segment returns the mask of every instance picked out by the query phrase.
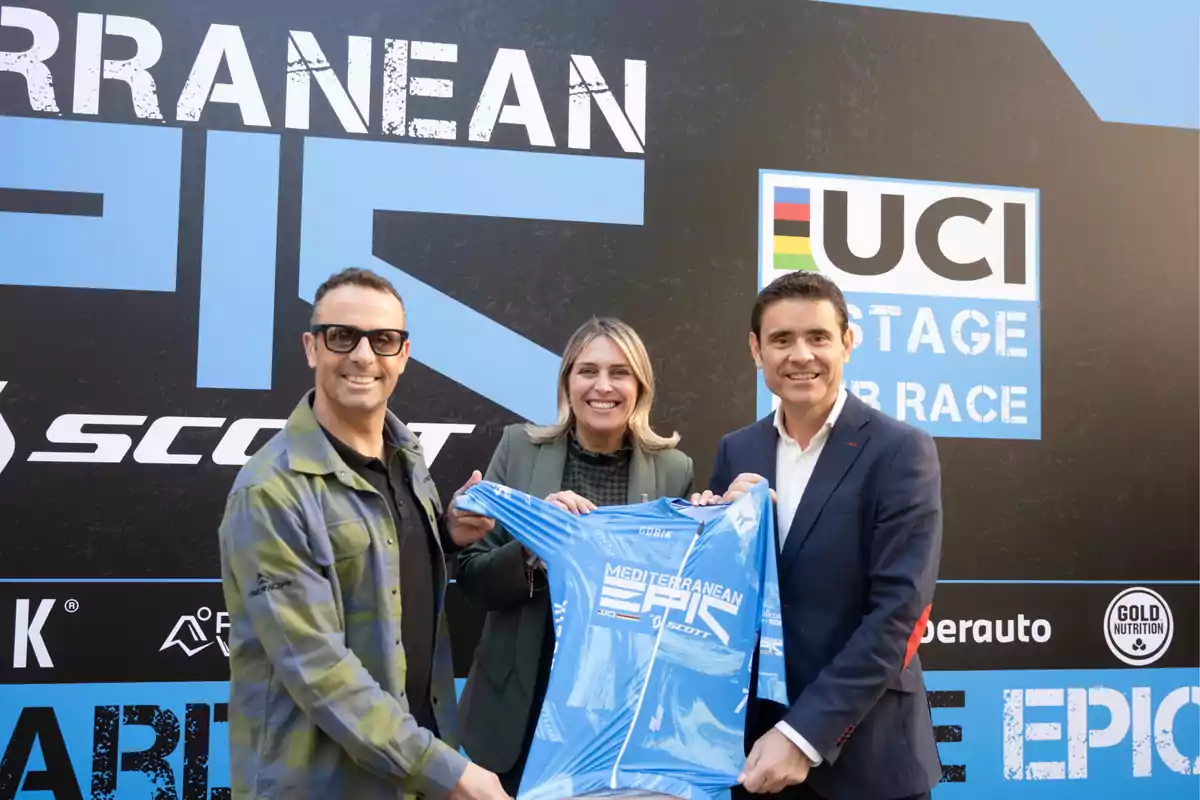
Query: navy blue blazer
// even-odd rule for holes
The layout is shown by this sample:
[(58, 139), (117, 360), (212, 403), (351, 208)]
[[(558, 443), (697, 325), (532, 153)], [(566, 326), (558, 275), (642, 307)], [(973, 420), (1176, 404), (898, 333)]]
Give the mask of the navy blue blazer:
[[(782, 719), (815, 747), (825, 760), (811, 771), (807, 784), (824, 797), (845, 800), (890, 800), (928, 792), (940, 780), (941, 771), (917, 648), (929, 615), (937, 577), (942, 537), (940, 466), (934, 442), (928, 434), (877, 411), (850, 395), (825, 444), (787, 535), (779, 563), (789, 708), (759, 700), (748, 709), (746, 748)], [(778, 434), (771, 415), (721, 439), (710, 484), (713, 492), (724, 492), (739, 473), (762, 474), (774, 488)]]

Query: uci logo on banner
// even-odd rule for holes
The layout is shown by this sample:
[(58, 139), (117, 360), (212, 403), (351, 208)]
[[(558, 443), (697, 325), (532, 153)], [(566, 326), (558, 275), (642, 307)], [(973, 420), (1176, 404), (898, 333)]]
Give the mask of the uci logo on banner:
[[(816, 271), (832, 279), (845, 293), (855, 346), (844, 374), (847, 388), (870, 405), (939, 437), (1041, 439), (1041, 421), (1038, 190), (763, 170), (760, 174), (759, 289), (789, 271)], [(777, 401), (759, 379), (759, 415), (766, 415)]]

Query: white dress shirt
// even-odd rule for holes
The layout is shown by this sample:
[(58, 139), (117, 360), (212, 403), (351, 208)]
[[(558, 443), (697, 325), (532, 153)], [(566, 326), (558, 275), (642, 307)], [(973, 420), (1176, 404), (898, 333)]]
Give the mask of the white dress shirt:
[[(847, 390), (841, 387), (831, 412), (818, 432), (814, 435), (807, 448), (802, 448), (799, 443), (787, 433), (782, 406), (776, 408), (774, 424), (779, 434), (776, 455), (776, 517), (779, 536), (779, 546), (782, 550), (802, 497), (809, 482), (824, 446), (846, 402)], [(791, 726), (781, 721), (775, 726), (817, 766), (824, 760), (819, 752)]]

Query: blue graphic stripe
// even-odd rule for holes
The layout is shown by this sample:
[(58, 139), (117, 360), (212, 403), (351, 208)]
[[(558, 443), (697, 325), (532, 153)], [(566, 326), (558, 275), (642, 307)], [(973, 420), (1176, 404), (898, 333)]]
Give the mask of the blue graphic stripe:
[(103, 194), (103, 216), (93, 217), (0, 212), (0, 284), (34, 286), (171, 292), (175, 290), (182, 134), (181, 129), (34, 118), (0, 117), (0, 167), (0, 188)]
[(1139, 580), (1135, 579), (1117, 580), (1108, 579), (1104, 580), (1042, 579), (938, 579), (939, 584), (986, 584), (1047, 585), (1195, 585), (1200, 586), (1200, 580)]
[(222, 578), (95, 578), (15, 578), (1, 577), (0, 583), (19, 584), (51, 584), (58, 583), (67, 584), (110, 583), (153, 584), (158, 583), (180, 584), (197, 583), (220, 583)]
[(806, 204), (810, 204), (810, 190), (805, 188), (783, 187), (777, 187), (775, 190), (775, 196), (774, 201), (778, 203)]
[(1098, 3), (1051, 2), (1046, 0), (836, 0), (840, 3), (880, 8), (955, 15), (1029, 23), (1100, 118), (1106, 121), (1200, 129), (1200, 25), (1194, 0), (1145, 0), (1139, 3), (1111, 0)]
[(212, 131), (207, 134), (204, 227), (196, 387), (259, 390), (271, 389), (274, 312), (277, 213), (279, 162), (279, 135)]
[[(966, 189), (983, 189), (987, 190), (1031, 192), (1037, 197), (1041, 195), (1038, 187), (949, 181), (937, 181), (925, 179), (862, 175), (852, 175), (844, 173), (828, 173), (822, 172), (781, 170), (760, 168), (759, 173), (759, 192), (763, 191), (763, 178), (771, 176), (825, 178), (844, 180), (893, 183), (921, 187), (940, 187), (948, 189), (959, 187)], [(777, 191), (792, 187), (775, 187)]]
[[(221, 584), (222, 578), (8, 578), (0, 577), (0, 584), (103, 584), (108, 583), (135, 584)], [(449, 584), (455, 584), (457, 579), (448, 579)]]
[[(932, 699), (931, 719), (938, 732), (957, 732), (937, 745), (941, 761), (946, 767), (961, 767), (965, 781), (937, 785), (934, 798), (1031, 798), (1097, 800), (1136, 798), (1195, 798), (1200, 784), (1194, 766), (1200, 747), (1200, 670), (1194, 668), (956, 671), (925, 670), (925, 682)], [(86, 793), (96, 754), (97, 706), (149, 706), (164, 719), (184, 724), (189, 712), (207, 715), (206, 738), (188, 729), (175, 739), (162, 738), (162, 758), (176, 777), (184, 775), (186, 758), (193, 768), (206, 766), (208, 788), (229, 786), (229, 731), (214, 707), (229, 700), (228, 682), (180, 682), (0, 685), (0, 741), (9, 742), (23, 709), (44, 708), (62, 736), (75, 780), (64, 770), (66, 784)], [(156, 737), (150, 726), (119, 722), (120, 735), (111, 739), (115, 759), (147, 749)], [(115, 798), (146, 798), (154, 792), (150, 776), (136, 770), (120, 770)], [(36, 739), (28, 762), (13, 784), (22, 785), (27, 774), (47, 767)], [(1044, 774), (1045, 764), (1061, 765), (1061, 779), (1034, 778)], [(461, 677), (454, 682), (460, 695), (465, 682)], [(1105, 730), (1108, 736), (1092, 737), (1091, 732)]]
[(644, 200), (644, 163), (640, 160), (588, 156), (311, 137), (305, 140), (305, 201), (309, 200), (317, 187), (332, 186), (354, 187), (355, 196), (341, 195), (329, 198), (355, 209), (385, 210), (638, 225), (643, 224)]
[[(403, 264), (391, 265), (373, 255), (373, 214), (377, 210), (641, 225), (644, 211), (644, 163), (636, 160), (383, 142), (310, 138), (305, 143), (304, 200), (301, 236), (299, 297), (311, 302), (318, 285), (331, 274), (349, 265), (369, 266), (393, 282), (406, 301), (414, 358), (530, 421), (549, 422), (556, 418), (556, 380), (560, 357), (406, 273)], [(490, 267), (489, 254), (480, 254), (480, 268)]]
[(1044, 798), (1048, 800), (1124, 800), (1128, 798), (1196, 798), (1199, 785), (1194, 765), (1200, 742), (1197, 712), (1200, 701), (1200, 668), (924, 671), (926, 687), (940, 701), (932, 704), (931, 717), (936, 730), (960, 734), (937, 745), (943, 767), (962, 767), (965, 781), (938, 784), (933, 798)]
[[(1041, 358), (1040, 312), (1037, 303), (1021, 301), (845, 292), (853, 326), (858, 326), (853, 358), (845, 369), (844, 381), (851, 392), (891, 416), (917, 426), (936, 437), (1035, 439), (1041, 438)], [(901, 310), (893, 325), (885, 328), (870, 309), (889, 306)], [(927, 312), (924, 323), (918, 324), (918, 308)]]
[[(1054, 585), (1126, 585), (1130, 586), (1171, 585), (1193, 585), (1200, 586), (1200, 580), (1185, 579), (1173, 580), (1105, 579), (1101, 580), (1051, 579), (939, 579), (938, 584), (998, 584), (1031, 585), (1045, 584)], [(0, 577), (0, 583), (18, 584), (23, 583), (37, 584), (48, 583), (180, 583), (221, 583), (221, 578), (23, 578)], [(449, 579), (448, 583), (455, 584), (455, 579)]]

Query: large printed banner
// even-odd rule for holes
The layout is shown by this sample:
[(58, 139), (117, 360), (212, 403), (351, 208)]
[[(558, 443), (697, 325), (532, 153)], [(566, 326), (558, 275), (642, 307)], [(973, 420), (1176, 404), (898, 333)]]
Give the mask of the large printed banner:
[(1185, 797), (1195, 792), (1200, 746), (1200, 687), (1195, 669), (1163, 669), (1146, 671), (1124, 670), (986, 671), (926, 673), (930, 703), (945, 777), (934, 796), (950, 798), (1081, 798)]
[[(1193, 587), (1054, 584), (946, 584), (941, 585), (921, 651), (943, 770), (938, 796), (972, 798), (1032, 797), (1127, 798), (1150, 790), (1163, 797), (1194, 789), (1200, 769), (1200, 670), (1188, 666), (1200, 642), (1200, 630), (1177, 628), (1176, 619), (1197, 619), (1200, 597)], [(15, 798), (17, 790), (51, 789), (60, 797), (84, 797), (89, 785), (102, 797), (223, 798), (228, 790), (227, 692), (228, 624), (219, 582), (50, 582), (0, 581), (0, 633), (12, 632), (13, 658), (0, 663), (0, 798)], [(465, 673), (471, 655), (456, 648), (457, 672)], [(129, 624), (129, 609), (138, 608), (136, 625)], [(462, 602), (451, 586), (452, 609)], [(120, 653), (120, 658), (97, 658), (103, 652)]]
[[(1200, 789), (1200, 583), (1195, 488), (1200, 477), (1197, 365), (1169, 344), (1197, 340), (1196, 135), (1099, 121), (1028, 26), (813, 3), (483, 0), (275, 0), (156, 4), (127, 0), (0, 0), (0, 800), (219, 800), (228, 797), (228, 623), (220, 587), (216, 531), (235, 472), (279, 428), (312, 381), (299, 344), (319, 282), (346, 266), (366, 266), (390, 278), (405, 298), (414, 351), (391, 407), (418, 435), (443, 495), (486, 466), (505, 424), (554, 420), (560, 351), (572, 331), (592, 315), (617, 315), (639, 330), (655, 363), (655, 429), (678, 432), (704, 486), (719, 438), (774, 408), (745, 347), (755, 292), (786, 271), (820, 270), (845, 290), (855, 344), (845, 382), (860, 399), (937, 437), (947, 516), (939, 587), (921, 651), (944, 770), (935, 797), (1194, 798)], [(485, 617), (451, 585), (447, 597), (457, 678), (466, 678)]]
[[(934, 795), (949, 798), (1068, 798), (1193, 797), (1200, 749), (1200, 688), (1194, 668), (1160, 670), (927, 672), (930, 703), (945, 776)], [(0, 798), (37, 797), (37, 791), (50, 791), (57, 800), (88, 797), (199, 800), (228, 798), (228, 685), (223, 682), (139, 682), (135, 683), (0, 685), (0, 742), (6, 743), (0, 770)]]

